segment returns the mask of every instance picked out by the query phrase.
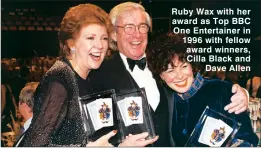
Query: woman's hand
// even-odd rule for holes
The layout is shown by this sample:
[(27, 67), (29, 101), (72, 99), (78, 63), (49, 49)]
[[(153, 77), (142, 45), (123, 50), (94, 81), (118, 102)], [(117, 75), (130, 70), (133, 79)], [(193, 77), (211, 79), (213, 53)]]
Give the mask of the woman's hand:
[(121, 146), (137, 146), (141, 147), (145, 146), (149, 144), (151, 144), (158, 140), (158, 136), (156, 136), (156, 137), (152, 139), (146, 140), (145, 139), (148, 135), (148, 133), (146, 132), (143, 133), (134, 135), (129, 134), (131, 135), (125, 137), (127, 138), (120, 144), (118, 145)]
[(110, 138), (116, 135), (117, 131), (118, 130), (114, 130), (112, 131), (96, 140), (95, 142), (90, 142), (85, 146), (112, 146), (113, 148), (113, 145), (112, 144), (108, 142)]

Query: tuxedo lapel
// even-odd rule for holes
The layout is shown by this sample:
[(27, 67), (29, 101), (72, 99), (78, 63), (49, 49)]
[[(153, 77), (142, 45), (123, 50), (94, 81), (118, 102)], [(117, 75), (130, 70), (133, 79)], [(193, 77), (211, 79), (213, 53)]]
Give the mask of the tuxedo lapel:
[(24, 142), (23, 138), (24, 140), (24, 136), (26, 132), (26, 131), (24, 132), (16, 138), (16, 141), (13, 146), (16, 147), (18, 147), (24, 144), (21, 144)]
[[(89, 76), (92, 84), (93, 84), (95, 91), (100, 90), (98, 91), (102, 91), (110, 89), (115, 89), (116, 94), (122, 93), (126, 93), (139, 89), (139, 86), (126, 68), (122, 59), (119, 53), (115, 53), (113, 56), (108, 59), (105, 60), (99, 69), (92, 71), (91, 71)], [(170, 146), (169, 144), (168, 121), (169, 116), (168, 115), (168, 102), (166, 98), (165, 93), (162, 86), (161, 85), (157, 85), (158, 89), (160, 92), (160, 103), (155, 112), (154, 112), (152, 108), (150, 106), (150, 109), (152, 113), (152, 117), (154, 121), (155, 131), (156, 129), (157, 134), (159, 134), (161, 138), (155, 143), (155, 145), (160, 146)]]
[(125, 66), (121, 58), (119, 53), (115, 53), (110, 59), (106, 59), (104, 62), (104, 65), (100, 68), (104, 69), (100, 72), (107, 74), (107, 79), (103, 81), (107, 81), (103, 84), (108, 87), (106, 89), (110, 88), (111, 89), (115, 89), (116, 93), (122, 93), (131, 91), (136, 89), (139, 88), (137, 84), (128, 71)]

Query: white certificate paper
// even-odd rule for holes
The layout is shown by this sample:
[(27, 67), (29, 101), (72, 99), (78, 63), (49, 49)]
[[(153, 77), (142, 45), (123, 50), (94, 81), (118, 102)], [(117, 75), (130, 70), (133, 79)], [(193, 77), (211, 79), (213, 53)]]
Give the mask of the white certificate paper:
[(198, 141), (199, 142), (203, 144), (205, 144), (209, 146), (215, 146), (220, 147), (228, 137), (231, 133), (233, 130), (231, 127), (224, 122), (222, 120), (213, 118), (208, 116), (206, 120), (199, 138)]

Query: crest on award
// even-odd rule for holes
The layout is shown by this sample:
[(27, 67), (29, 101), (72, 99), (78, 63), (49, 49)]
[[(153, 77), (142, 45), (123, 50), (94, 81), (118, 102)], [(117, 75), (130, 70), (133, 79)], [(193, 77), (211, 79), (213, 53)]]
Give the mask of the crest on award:
[(215, 118), (208, 116), (207, 116), (203, 127), (199, 137), (198, 139), (198, 143), (199, 142), (206, 145), (211, 146), (215, 146), (220, 147), (226, 140), (232, 132), (234, 130), (229, 125), (222, 120), (220, 119)]
[(103, 101), (103, 105), (102, 103), (100, 110), (99, 108), (99, 116), (102, 121), (102, 123), (107, 123), (110, 121), (108, 120), (110, 116), (111, 110), (108, 105), (104, 102)]
[(140, 108), (138, 104), (139, 103), (136, 103), (133, 99), (132, 102), (131, 102), (129, 107), (128, 108), (128, 114), (131, 120), (133, 121), (134, 120), (138, 120), (138, 119), (140, 112)]
[(226, 130), (225, 132), (225, 127), (222, 128), (221, 126), (219, 129), (214, 129), (214, 130), (211, 135), (210, 141), (213, 145), (217, 145), (215, 144), (223, 140), (225, 136)]

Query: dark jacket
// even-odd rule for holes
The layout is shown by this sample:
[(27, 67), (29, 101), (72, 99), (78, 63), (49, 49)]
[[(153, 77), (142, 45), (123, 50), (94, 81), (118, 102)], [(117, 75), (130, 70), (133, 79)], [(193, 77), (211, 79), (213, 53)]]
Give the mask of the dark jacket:
[[(124, 93), (132, 91), (139, 89), (138, 85), (127, 70), (119, 54), (118, 52), (110, 58), (105, 60), (99, 69), (91, 71), (89, 77), (95, 91), (101, 91), (111, 89), (115, 89), (116, 94), (117, 93)], [(158, 84), (158, 88), (160, 93), (160, 102), (155, 112), (151, 109), (152, 115), (156, 132), (156, 134), (160, 136), (159, 137), (158, 141), (154, 143), (154, 146), (169, 146), (168, 136), (167, 129), (168, 119), (168, 115), (167, 102), (165, 94), (163, 91), (163, 87), (159, 85)]]
[[(233, 94), (231, 93), (232, 88), (232, 84), (230, 83), (219, 80), (210, 80), (204, 79), (202, 86), (190, 97), (184, 100), (179, 97), (173, 90), (166, 86), (164, 90), (165, 90), (168, 98), (169, 112), (169, 122), (168, 131), (170, 135), (169, 139), (173, 144), (175, 140), (175, 146), (183, 147), (184, 146), (193, 130), (201, 115), (206, 107), (207, 105), (211, 109), (215, 110), (226, 115), (231, 118), (234, 119), (242, 124), (237, 134), (235, 136), (234, 141), (235, 143), (237, 138), (245, 141), (242, 144), (242, 146), (251, 146), (246, 143), (256, 146), (257, 144), (257, 137), (252, 129), (251, 122), (247, 112), (244, 112), (238, 115), (233, 113), (231, 114), (224, 110), (225, 106), (230, 103), (230, 99)], [(186, 128), (188, 133), (185, 137), (183, 133), (182, 134), (182, 129)], [(185, 117), (186, 115), (186, 119), (182, 120), (181, 117)]]

